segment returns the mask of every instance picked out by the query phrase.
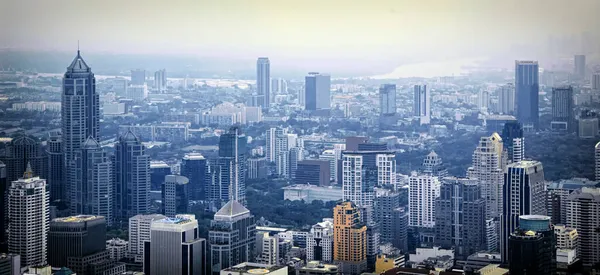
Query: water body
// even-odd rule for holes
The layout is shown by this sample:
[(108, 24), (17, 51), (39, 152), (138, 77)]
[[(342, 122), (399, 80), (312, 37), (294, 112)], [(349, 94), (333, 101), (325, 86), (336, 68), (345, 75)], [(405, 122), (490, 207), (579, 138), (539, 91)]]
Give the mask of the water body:
[(478, 68), (487, 59), (483, 58), (473, 58), (469, 59), (462, 59), (450, 60), (439, 62), (426, 62), (402, 65), (398, 67), (391, 72), (386, 74), (373, 76), (370, 78), (377, 79), (386, 79), (409, 78), (429, 78), (449, 76), (459, 76), (468, 74)]

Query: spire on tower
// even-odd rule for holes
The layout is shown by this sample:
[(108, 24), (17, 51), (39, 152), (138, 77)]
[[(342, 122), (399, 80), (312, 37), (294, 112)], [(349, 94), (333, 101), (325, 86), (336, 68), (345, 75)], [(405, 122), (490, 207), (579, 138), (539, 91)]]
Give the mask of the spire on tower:
[(23, 177), (24, 179), (28, 179), (33, 177), (33, 172), (29, 161), (27, 164), (26, 171), (24, 173)]

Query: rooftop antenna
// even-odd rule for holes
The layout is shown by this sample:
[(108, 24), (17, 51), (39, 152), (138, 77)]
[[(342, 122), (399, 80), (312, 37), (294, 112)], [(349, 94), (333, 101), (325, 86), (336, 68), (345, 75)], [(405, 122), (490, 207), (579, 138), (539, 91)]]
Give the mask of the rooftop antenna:
[(80, 50), (79, 39), (77, 42), (77, 52), (79, 56), (80, 54)]

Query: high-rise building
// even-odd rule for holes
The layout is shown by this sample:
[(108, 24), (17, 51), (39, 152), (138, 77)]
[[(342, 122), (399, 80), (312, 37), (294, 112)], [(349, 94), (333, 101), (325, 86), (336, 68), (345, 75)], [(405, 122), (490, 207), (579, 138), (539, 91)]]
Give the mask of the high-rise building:
[(258, 157), (260, 158), (249, 158), (247, 162), (247, 171), (246, 175), (248, 179), (263, 179), (267, 178), (267, 163), (266, 158), (262, 157)]
[(340, 202), (333, 210), (334, 220), (333, 233), (334, 231), (333, 259), (336, 264), (340, 267), (340, 271), (344, 274), (360, 274), (367, 269), (367, 228), (365, 224), (361, 222), (360, 211), (358, 207), (353, 202)]
[(511, 115), (515, 114), (515, 89), (514, 84), (510, 83), (500, 87), (497, 92), (498, 96), (498, 112), (502, 114)]
[(487, 244), (486, 239), (485, 201), (481, 196), (481, 192), (479, 184), (477, 180), (448, 177), (444, 178), (440, 190), (440, 196), (436, 199), (435, 222), (436, 243), (445, 248), (454, 248), (455, 254), (455, 258), (461, 259), (465, 259), (472, 254), (486, 249)]
[(537, 129), (539, 126), (539, 70), (537, 61), (515, 61), (515, 89), (517, 110), (516, 111), (518, 121), (526, 128), (530, 129), (532, 128)]
[(395, 221), (396, 215), (395, 211), (400, 207), (400, 202), (399, 193), (387, 190), (383, 191), (378, 190), (374, 202), (374, 218), (375, 222), (379, 225), (380, 237), (380, 243), (393, 243), (395, 236)]
[(331, 80), (329, 75), (321, 74), (317, 72), (310, 72), (305, 78), (305, 94), (304, 98), (305, 104), (304, 106), (306, 110), (312, 111), (330, 109), (330, 104), (331, 100), (330, 95), (331, 84)]
[[(171, 168), (166, 162), (162, 161), (151, 161), (150, 166), (151, 190), (161, 190), (163, 181), (164, 181), (165, 176), (172, 174)], [(181, 167), (180, 170), (183, 171), (183, 167)]]
[(552, 114), (551, 129), (555, 130), (564, 131), (571, 131), (576, 129), (574, 122), (575, 120), (574, 115), (573, 88), (570, 86), (563, 87), (556, 87), (552, 89)]
[(259, 106), (264, 109), (268, 110), (270, 105), (271, 99), (270, 90), (271, 92), (270, 81), (271, 81), (270, 76), (270, 60), (266, 57), (259, 57), (257, 61), (256, 68), (257, 77), (256, 78), (257, 94), (263, 96), (263, 102), (259, 102)]
[(574, 58), (574, 73), (576, 77), (582, 80), (585, 79), (586, 69), (586, 56), (584, 55), (575, 55)]
[(297, 169), (295, 174), (294, 183), (297, 184), (309, 184), (314, 185), (325, 186), (329, 185), (330, 179), (330, 162), (323, 160), (303, 160), (298, 162)]
[(583, 187), (581, 190), (577, 190), (567, 197), (567, 226), (576, 228), (580, 238), (578, 255), (582, 261), (584, 266), (592, 266), (600, 262), (600, 250), (597, 248), (600, 247), (600, 234), (598, 234), (598, 228), (600, 228), (600, 198), (600, 188)]
[(160, 70), (159, 70), (154, 73), (154, 88), (160, 92), (165, 92), (167, 87), (167, 85), (166, 70), (164, 69)]
[(132, 85), (127, 88), (126, 97), (136, 103), (141, 103), (148, 98), (148, 89), (146, 84), (142, 85)]
[(438, 178), (430, 175), (418, 175), (414, 174), (409, 177), (409, 226), (416, 227), (434, 228), (435, 224), (435, 201), (440, 195), (440, 190), (441, 184)]
[(6, 254), (2, 253), (1, 255), (0, 253), (0, 274), (13, 275), (21, 275), (21, 258), (19, 255), (15, 254)]
[(104, 217), (100, 216), (79, 215), (62, 218), (56, 218), (50, 222), (48, 237), (48, 264), (52, 266), (61, 267), (68, 267), (78, 274), (120, 274), (125, 271), (125, 265), (116, 263), (110, 259), (110, 253), (106, 248), (106, 221)]
[(507, 263), (509, 258), (509, 237), (519, 226), (519, 221), (518, 217), (522, 215), (546, 215), (546, 196), (543, 167), (541, 162), (527, 160), (509, 164), (506, 169), (504, 175), (503, 198), (503, 211), (501, 216), (500, 241), (500, 250), (503, 263)]
[(66, 190), (64, 174), (64, 156), (62, 153), (62, 138), (60, 133), (51, 133), (47, 141), (47, 148), (46, 152), (48, 160), (48, 171), (47, 175), (48, 179), (47, 183), (50, 187), (50, 199), (52, 202), (57, 201), (68, 201), (68, 190)]
[(328, 149), (330, 150), (324, 150), (322, 154), (318, 155), (320, 160), (325, 160), (329, 162), (330, 174), (330, 180), (335, 182), (336, 184), (337, 182), (338, 166), (338, 162), (339, 160), (334, 150)]
[(497, 133), (493, 133), (490, 137), (481, 137), (478, 145), (473, 153), (472, 164), (467, 171), (467, 176), (472, 179), (477, 179), (481, 188), (481, 194), (486, 203), (486, 219), (499, 217), (502, 212), (502, 195), (503, 173), (506, 162), (505, 156), (503, 153), (503, 139)]
[(26, 136), (19, 136), (11, 141), (5, 149), (5, 156), (0, 156), (0, 160), (6, 165), (7, 179), (10, 182), (17, 180), (23, 175), (28, 165), (30, 165), (34, 175), (38, 176), (45, 179), (47, 176), (47, 158), (40, 142), (33, 138)]
[(600, 142), (598, 142), (595, 146), (595, 177), (596, 181), (600, 181)]
[(308, 235), (307, 236), (307, 240), (306, 253), (307, 261), (320, 261), (330, 263), (333, 261), (333, 244), (334, 238), (333, 219), (323, 219), (323, 221), (316, 224), (312, 226)]
[(550, 222), (550, 217), (541, 215), (523, 215), (519, 217), (519, 227), (509, 236), (509, 246), (508, 261), (510, 274), (556, 274), (556, 245), (553, 227)]
[(393, 232), (392, 245), (396, 248), (403, 252), (408, 251), (408, 230), (409, 218), (408, 211), (404, 207), (400, 207), (393, 210)]
[(179, 215), (174, 218), (166, 218), (152, 222), (151, 227), (150, 241), (144, 242), (144, 273), (150, 275), (169, 274), (198, 275), (207, 274), (206, 259), (207, 244), (205, 239), (199, 237), (198, 222), (193, 215)]
[(8, 252), (7, 241), (8, 236), (7, 234), (8, 224), (7, 209), (8, 205), (7, 196), (7, 192), (9, 187), (9, 183), (7, 180), (6, 165), (0, 160), (0, 253), (4, 253)]
[(227, 133), (221, 135), (219, 141), (219, 148), (217, 164), (218, 174), (217, 184), (209, 184), (212, 190), (210, 190), (211, 195), (209, 199), (218, 207), (223, 205), (230, 200), (234, 200), (244, 205), (246, 204), (245, 193), (246, 153), (246, 148), (247, 140), (246, 136), (242, 134), (240, 128), (234, 127)]
[(284, 136), (282, 135), (287, 134), (287, 129), (274, 128), (270, 128), (270, 129), (266, 131), (266, 157), (267, 161), (271, 162), (275, 162), (278, 154), (278, 143), (277, 141), (279, 136)]
[(190, 193), (189, 198), (193, 200), (204, 200), (206, 197), (206, 180), (207, 160), (199, 153), (189, 153), (184, 156), (181, 163), (180, 168), (180, 174), (188, 178), (189, 180), (189, 185), (188, 190)]
[(131, 258), (133, 258), (136, 263), (143, 263), (144, 249), (144, 242), (150, 241), (151, 225), (153, 221), (161, 220), (167, 218), (163, 215), (157, 214), (153, 214), (147, 215), (139, 214), (134, 216), (129, 219), (128, 231), (129, 235), (129, 254)]
[(112, 225), (113, 219), (113, 165), (106, 153), (95, 139), (89, 137), (78, 152), (76, 152), (74, 157), (75, 169), (69, 171), (68, 177), (71, 181), (71, 212), (90, 215), (97, 215), (105, 217), (107, 225)]
[(142, 85), (146, 83), (146, 71), (142, 69), (133, 69), (135, 70), (131, 70), (131, 79), (130, 84), (133, 85)]
[(444, 165), (442, 161), (442, 158), (438, 156), (438, 154), (434, 152), (436, 151), (432, 151), (424, 158), (423, 163), (423, 171), (425, 174), (429, 174), (441, 178), (446, 177), (448, 174), (447, 170)]
[[(99, 96), (96, 92), (95, 77), (90, 68), (82, 58), (78, 49), (77, 55), (69, 66), (63, 78), (63, 85), (61, 109), (63, 153), (65, 158), (64, 165), (65, 170), (64, 175), (67, 176), (69, 172), (76, 169), (74, 160), (75, 156), (88, 137), (99, 140), (100, 136), (99, 116), (100, 104)], [(76, 181), (67, 178), (66, 183), (66, 190), (73, 190), (72, 186)]]
[(237, 201), (231, 200), (220, 209), (215, 215), (209, 230), (210, 263), (213, 274), (219, 274), (220, 270), (245, 262), (253, 260), (254, 258), (256, 232), (255, 217), (251, 215), (250, 211)]
[(573, 265), (580, 260), (578, 256), (579, 246), (579, 237), (577, 229), (560, 224), (554, 226), (554, 233), (556, 240), (556, 255), (557, 267), (558, 269), (567, 270)]
[(146, 149), (139, 138), (135, 134), (129, 130), (119, 138), (115, 146), (115, 152), (113, 164), (114, 168), (114, 216), (115, 221), (122, 223), (126, 223), (130, 217), (140, 214), (145, 214), (149, 212), (149, 206), (150, 200), (149, 196), (150, 188), (150, 156), (146, 154)]
[(7, 210), (8, 226), (8, 252), (21, 255), (21, 267), (36, 266), (42, 266), (47, 264), (47, 235), (49, 228), (49, 193), (45, 180), (38, 177), (34, 177), (30, 166), (28, 166), (22, 178), (12, 182), (7, 194), (8, 206)]
[(419, 118), (419, 122), (421, 125), (430, 123), (431, 117), (430, 93), (429, 92), (426, 85), (414, 85), (414, 99), (413, 112), (415, 117)]
[(592, 89), (592, 90), (597, 91), (599, 91), (600, 89), (600, 72), (597, 72), (593, 74), (591, 83)]
[(162, 214), (168, 217), (172, 218), (179, 214), (185, 214), (189, 212), (189, 181), (187, 177), (176, 175), (167, 175), (163, 184), (162, 195), (163, 208), (162, 209)]
[(547, 213), (552, 219), (552, 224), (567, 224), (567, 198), (571, 193), (584, 187), (594, 187), (600, 182), (596, 181), (592, 181), (584, 178), (574, 178), (570, 179), (565, 179), (548, 183), (547, 186), (548, 199), (547, 204)]
[(258, 232), (256, 238), (256, 246), (257, 252), (256, 256), (259, 263), (268, 265), (272, 266), (274, 265), (278, 265), (280, 256), (279, 249), (279, 237), (276, 235), (272, 236), (269, 232)]
[(506, 122), (503, 129), (501, 138), (504, 145), (504, 149), (507, 153), (508, 162), (518, 162), (524, 159), (524, 148), (525, 148), (522, 125), (519, 122), (514, 121), (510, 122)]
[(487, 251), (492, 252), (498, 252), (499, 238), (499, 220), (496, 218), (492, 219), (488, 219), (485, 221), (486, 225), (486, 241)]
[(396, 84), (382, 84), (379, 89), (380, 107), (380, 115), (392, 115), (396, 114)]

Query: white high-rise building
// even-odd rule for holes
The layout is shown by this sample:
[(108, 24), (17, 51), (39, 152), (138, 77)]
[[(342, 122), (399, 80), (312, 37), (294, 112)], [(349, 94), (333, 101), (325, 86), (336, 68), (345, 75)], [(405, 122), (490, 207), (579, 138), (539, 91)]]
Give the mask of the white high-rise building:
[(319, 154), (319, 159), (329, 161), (330, 165), (330, 180), (335, 181), (337, 178), (337, 169), (338, 171), (337, 159), (334, 150), (328, 149), (330, 150), (324, 150), (320, 156)]
[(441, 183), (437, 177), (429, 175), (418, 175), (413, 173), (409, 178), (409, 226), (432, 228), (435, 226), (435, 201), (440, 195), (440, 191)]
[(270, 128), (270, 129), (266, 131), (266, 157), (267, 161), (271, 162), (275, 162), (276, 160), (277, 155), (278, 151), (278, 142), (277, 144), (278, 137), (287, 134), (287, 129), (274, 128)]
[(257, 70), (256, 68), (257, 76), (256, 81), (257, 91), (258, 95), (260, 95), (263, 101), (258, 103), (263, 109), (268, 109), (270, 105), (271, 100), (271, 96), (270, 94), (271, 90), (270, 85), (271, 85), (270, 81), (270, 60), (266, 57), (261, 57), (257, 59)]
[(414, 104), (413, 108), (414, 116), (418, 118), (421, 125), (430, 123), (431, 116), (430, 94), (426, 85), (414, 85)]
[(140, 214), (130, 218), (129, 221), (129, 253), (130, 257), (134, 258), (136, 263), (143, 263), (144, 242), (150, 241), (150, 231), (151, 225), (153, 221), (160, 220), (166, 218), (165, 216), (160, 214), (156, 214), (144, 215)]
[(306, 247), (306, 253), (307, 261), (319, 261), (329, 263), (333, 261), (333, 219), (327, 218), (322, 221), (312, 226), (310, 231), (307, 236)]
[(580, 238), (578, 255), (582, 261), (584, 266), (592, 266), (600, 261), (600, 234), (597, 232), (600, 227), (600, 188), (583, 187), (583, 188), (572, 193), (567, 199), (567, 226), (576, 228)]
[(600, 142), (598, 142), (595, 146), (595, 177), (596, 181), (600, 181)]
[(279, 238), (277, 235), (273, 236), (269, 236), (269, 232), (261, 232), (257, 237), (257, 241), (261, 241), (257, 245), (260, 250), (260, 254), (257, 255), (257, 259), (260, 263), (268, 265), (278, 265), (279, 261)]
[(592, 90), (599, 91), (600, 91), (600, 72), (596, 72), (592, 77)]
[(382, 186), (393, 186), (396, 182), (396, 162), (394, 154), (382, 151), (355, 151), (353, 152), (344, 152), (342, 155), (342, 180), (343, 196), (344, 200), (353, 202), (359, 207), (372, 207), (375, 194), (375, 187)]
[(382, 84), (379, 89), (380, 103), (380, 115), (392, 115), (396, 114), (396, 84)]
[(512, 83), (508, 84), (502, 86), (497, 92), (498, 100), (498, 112), (507, 115), (511, 115), (515, 113), (515, 88)]
[(163, 70), (156, 71), (154, 75), (154, 88), (160, 92), (164, 92), (166, 91), (167, 83), (166, 75), (166, 71), (165, 69), (161, 69)]
[(127, 98), (134, 100), (132, 101), (140, 102), (144, 101), (148, 96), (148, 89), (146, 84), (142, 84), (144, 85), (132, 85), (128, 87), (127, 92)]
[(479, 143), (473, 154), (473, 158), (472, 166), (468, 169), (467, 174), (468, 178), (477, 179), (481, 187), (482, 198), (486, 201), (486, 219), (499, 217), (502, 212), (502, 198), (503, 172), (507, 161), (503, 149), (503, 142), (501, 136), (494, 132), (491, 136), (481, 138)]
[(8, 225), (8, 252), (20, 255), (21, 259), (21, 267), (36, 266), (43, 266), (47, 264), (47, 236), (49, 229), (49, 191), (46, 185), (46, 180), (34, 177), (29, 163), (23, 178), (13, 181), (8, 189), (6, 197), (8, 202), (7, 206), (7, 219), (10, 221)]

